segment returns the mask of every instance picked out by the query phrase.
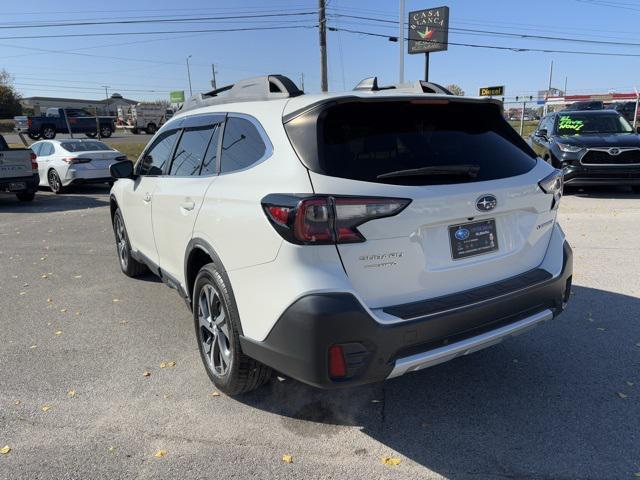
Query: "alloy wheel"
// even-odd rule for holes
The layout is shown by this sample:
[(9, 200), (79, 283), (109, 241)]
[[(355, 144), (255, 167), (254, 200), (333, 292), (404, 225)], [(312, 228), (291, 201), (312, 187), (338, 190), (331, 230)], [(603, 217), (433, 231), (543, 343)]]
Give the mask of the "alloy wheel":
[(125, 234), (124, 225), (119, 215), (115, 218), (115, 228), (117, 247), (119, 259), (123, 270), (126, 270), (128, 265), (127, 248), (126, 236)]
[(230, 326), (221, 297), (217, 290), (210, 284), (205, 284), (201, 290), (198, 303), (199, 335), (203, 353), (209, 367), (214, 374), (218, 376), (223, 376), (228, 372), (231, 365), (232, 355), (229, 338), (231, 334), (229, 330)]
[(52, 191), (56, 193), (60, 191), (61, 187), (61, 182), (59, 177), (55, 171), (51, 170), (48, 175), (48, 177), (49, 185)]
[(49, 127), (45, 127), (42, 132), (42, 137), (46, 139), (53, 139), (55, 136), (55, 131), (53, 128)]

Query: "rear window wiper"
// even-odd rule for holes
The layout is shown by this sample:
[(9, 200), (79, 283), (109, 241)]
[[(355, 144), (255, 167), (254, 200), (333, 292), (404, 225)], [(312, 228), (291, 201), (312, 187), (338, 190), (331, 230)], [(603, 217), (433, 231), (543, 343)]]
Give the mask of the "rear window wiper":
[(463, 177), (476, 178), (480, 169), (479, 165), (463, 164), (459, 164), (457, 165), (450, 165), (430, 166), (413, 169), (399, 170), (386, 173), (377, 176), (376, 179), (381, 179), (402, 177), (425, 176), (423, 177), (434, 176), (446, 176)]

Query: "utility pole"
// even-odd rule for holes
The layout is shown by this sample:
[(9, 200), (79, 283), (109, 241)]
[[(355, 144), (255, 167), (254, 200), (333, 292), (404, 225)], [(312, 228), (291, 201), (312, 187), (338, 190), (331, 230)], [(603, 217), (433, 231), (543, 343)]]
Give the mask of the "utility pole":
[(300, 79), (301, 88), (300, 88), (304, 93), (304, 72), (301, 72)]
[(567, 94), (567, 88), (568, 76), (565, 76), (564, 92), (565, 98)]
[(319, 0), (319, 39), (321, 62), (321, 92), (328, 92), (327, 63), (326, 34), (326, 27), (325, 0)]
[(193, 95), (192, 88), (190, 72), (189, 60), (192, 56), (193, 55), (189, 55), (186, 59), (186, 63), (188, 76), (189, 87), (190, 95), (191, 97)]
[(110, 112), (109, 103), (109, 98), (108, 89), (111, 87), (107, 86), (104, 86), (103, 84), (103, 88), (105, 88), (106, 109), (107, 114), (111, 113)]
[(217, 86), (216, 85), (216, 75), (215, 66), (216, 65), (212, 64), (212, 79), (211, 83), (213, 90), (216, 90)]
[(400, 0), (399, 5), (399, 32), (398, 36), (399, 44), (399, 82), (400, 84), (404, 83), (404, 26), (405, 4), (405, 0)]
[(550, 67), (549, 82), (547, 96), (549, 96), (552, 86), (553, 67), (553, 61), (552, 59)]

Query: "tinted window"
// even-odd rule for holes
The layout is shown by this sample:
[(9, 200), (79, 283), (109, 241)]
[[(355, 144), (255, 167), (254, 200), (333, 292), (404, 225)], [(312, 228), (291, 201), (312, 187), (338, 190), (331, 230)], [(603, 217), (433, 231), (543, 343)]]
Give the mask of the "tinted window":
[[(504, 119), (498, 106), (490, 103), (450, 102), (427, 104), (416, 101), (349, 102), (325, 108), (324, 112), (303, 114), (286, 124), (289, 136), (303, 162), (313, 171), (331, 176), (371, 182), (416, 185), (440, 184), (490, 180), (524, 174), (535, 166), (535, 154), (509, 124)], [(429, 167), (445, 167), (439, 171), (427, 171)], [(306, 115), (317, 115), (315, 123)]]
[(169, 161), (178, 132), (175, 130), (173, 131), (169, 131), (160, 136), (146, 152), (142, 158), (138, 171), (140, 175), (162, 175), (166, 164)]
[(221, 157), (221, 172), (229, 172), (246, 168), (262, 158), (266, 151), (266, 147), (256, 127), (249, 121), (243, 118), (229, 117), (225, 124)]
[(101, 151), (111, 151), (112, 149), (107, 145), (101, 142), (95, 141), (83, 141), (81, 142), (63, 142), (60, 144), (62, 148), (69, 152)]
[(193, 176), (199, 174), (201, 166), (214, 126), (208, 126), (201, 128), (194, 128), (185, 130), (182, 135), (178, 145), (176, 151), (170, 170), (170, 175), (181, 176)]
[(40, 152), (39, 155), (42, 156), (48, 156), (53, 154), (54, 152), (54, 148), (52, 144), (48, 142), (45, 142), (41, 144)]
[(626, 119), (617, 113), (607, 114), (575, 113), (558, 114), (558, 118), (556, 134), (561, 135), (596, 134), (599, 133), (633, 133), (633, 129)]
[(1, 135), (0, 137), (0, 150), (8, 150), (8, 146), (5, 140)]
[(217, 152), (218, 148), (219, 136), (221, 130), (219, 125), (216, 125), (216, 127), (212, 137), (202, 166), (201, 175), (205, 176), (208, 175), (212, 175), (217, 173)]

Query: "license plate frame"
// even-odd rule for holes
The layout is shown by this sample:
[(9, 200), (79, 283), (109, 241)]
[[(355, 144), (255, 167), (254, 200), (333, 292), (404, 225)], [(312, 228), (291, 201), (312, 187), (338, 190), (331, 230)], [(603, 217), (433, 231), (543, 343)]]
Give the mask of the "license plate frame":
[(499, 250), (496, 222), (493, 218), (458, 224), (448, 226), (448, 230), (451, 256), (454, 261), (491, 253)]
[(26, 188), (26, 183), (24, 182), (11, 182), (13, 183), (9, 183), (8, 190), (11, 192), (25, 190)]

